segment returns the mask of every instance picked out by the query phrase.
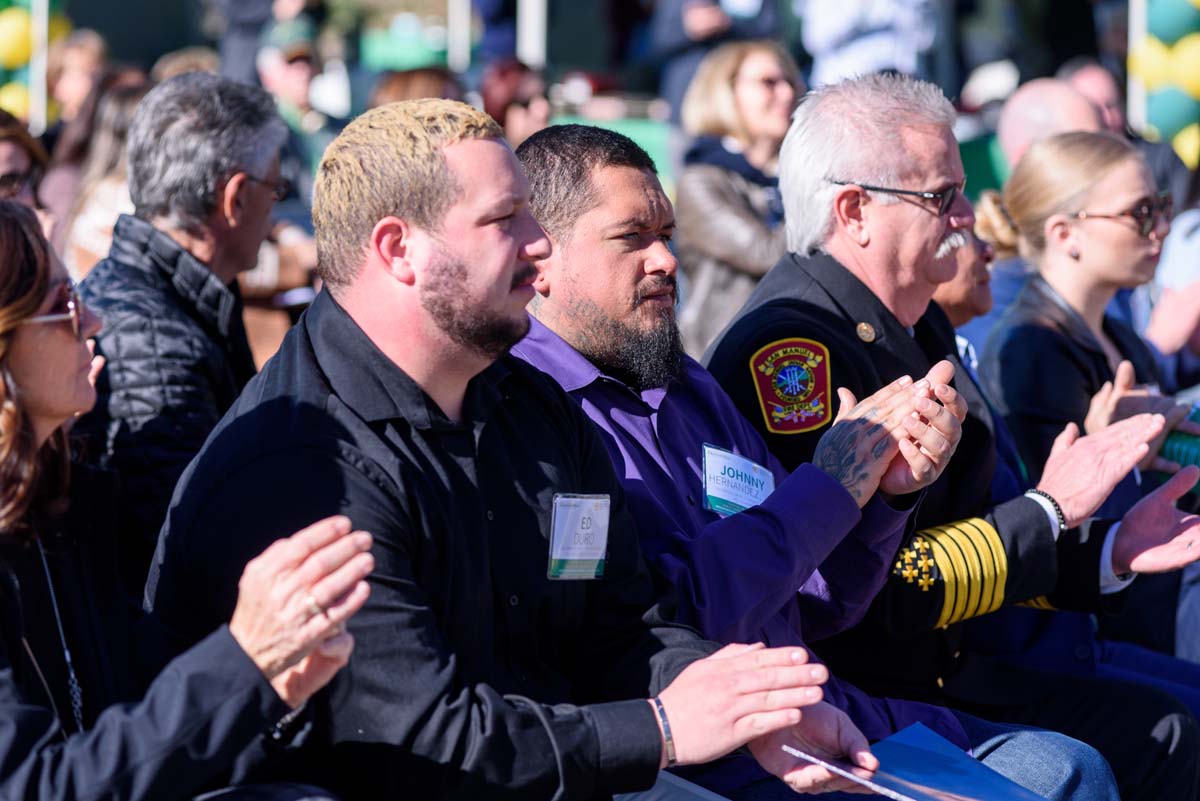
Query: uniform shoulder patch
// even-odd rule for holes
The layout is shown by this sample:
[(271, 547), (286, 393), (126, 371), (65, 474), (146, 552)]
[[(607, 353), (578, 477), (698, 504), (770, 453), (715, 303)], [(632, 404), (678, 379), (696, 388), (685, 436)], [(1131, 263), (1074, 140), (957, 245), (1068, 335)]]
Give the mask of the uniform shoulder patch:
[(787, 338), (774, 341), (756, 351), (750, 359), (749, 365), (766, 427), (770, 432), (780, 434), (797, 434), (817, 429), (831, 420), (829, 351), (826, 346), (814, 340), (801, 338)]

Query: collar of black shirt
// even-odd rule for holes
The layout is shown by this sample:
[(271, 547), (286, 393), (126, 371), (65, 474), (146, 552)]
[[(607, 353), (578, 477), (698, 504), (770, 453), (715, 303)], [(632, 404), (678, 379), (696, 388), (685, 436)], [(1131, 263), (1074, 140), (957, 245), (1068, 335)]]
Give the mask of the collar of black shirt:
[(511, 373), (504, 357), (473, 378), (467, 386), (461, 423), (452, 422), (419, 385), (379, 349), (327, 291), (321, 291), (305, 314), (304, 325), (316, 359), (336, 395), (367, 422), (402, 419), (417, 429), (445, 428), (457, 429), (485, 419), (504, 395), (503, 385)]

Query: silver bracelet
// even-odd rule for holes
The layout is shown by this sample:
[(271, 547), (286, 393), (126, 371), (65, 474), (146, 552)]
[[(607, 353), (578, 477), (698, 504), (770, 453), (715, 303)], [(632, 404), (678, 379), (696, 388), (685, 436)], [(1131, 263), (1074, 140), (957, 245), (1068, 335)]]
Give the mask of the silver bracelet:
[(667, 763), (666, 767), (670, 768), (676, 765), (676, 753), (669, 721), (664, 706), (656, 695), (652, 700), (660, 721), (662, 729), (667, 759)]

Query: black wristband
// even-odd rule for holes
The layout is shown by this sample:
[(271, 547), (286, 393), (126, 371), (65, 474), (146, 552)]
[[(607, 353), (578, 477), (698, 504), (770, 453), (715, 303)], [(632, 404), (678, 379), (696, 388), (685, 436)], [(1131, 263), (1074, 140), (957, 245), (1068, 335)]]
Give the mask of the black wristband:
[(1026, 491), (1025, 495), (1035, 494), (1047, 500), (1053, 507), (1060, 529), (1060, 533), (1067, 530), (1068, 528), (1064, 514), (1060, 505), (1051, 495), (1037, 488), (1033, 488)]

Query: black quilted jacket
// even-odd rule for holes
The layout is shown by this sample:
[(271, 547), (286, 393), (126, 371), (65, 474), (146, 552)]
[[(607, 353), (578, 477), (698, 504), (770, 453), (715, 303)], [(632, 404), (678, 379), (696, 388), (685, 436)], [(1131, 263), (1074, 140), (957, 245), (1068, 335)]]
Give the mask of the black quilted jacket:
[(97, 385), (98, 397), (95, 409), (80, 420), (73, 431), (82, 438), (81, 458), (116, 472), (120, 482), (118, 505), (122, 568), (130, 588), (138, 598), (176, 480), (255, 371), (242, 316), (242, 304), (235, 284), (228, 287), (180, 245), (145, 221), (124, 214), (117, 220), (110, 256), (97, 264), (81, 285), (82, 300), (100, 316), (105, 326), (97, 338), (97, 351), (108, 359)]

